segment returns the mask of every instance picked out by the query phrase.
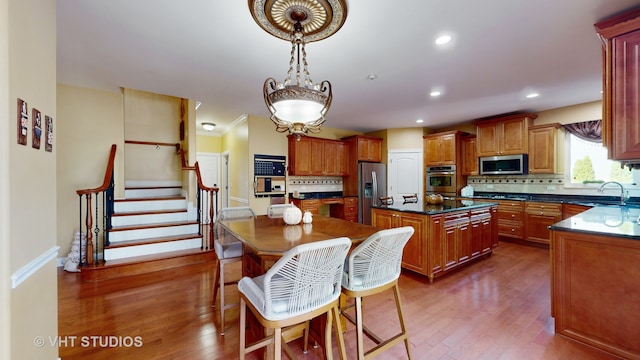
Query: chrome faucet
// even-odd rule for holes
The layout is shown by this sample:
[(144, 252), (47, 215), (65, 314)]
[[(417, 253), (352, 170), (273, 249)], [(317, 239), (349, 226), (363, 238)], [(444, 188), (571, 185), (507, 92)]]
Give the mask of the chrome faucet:
[(620, 205), (624, 206), (626, 201), (629, 198), (628, 191), (626, 191), (621, 183), (614, 181), (608, 181), (604, 183), (603, 183), (598, 190), (598, 192), (602, 193), (603, 192), (606, 185), (610, 184), (614, 184), (619, 186), (621, 190), (620, 199)]

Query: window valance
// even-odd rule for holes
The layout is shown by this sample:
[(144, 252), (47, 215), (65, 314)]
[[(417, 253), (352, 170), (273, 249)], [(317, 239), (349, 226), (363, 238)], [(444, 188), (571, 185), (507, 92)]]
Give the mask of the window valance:
[(602, 120), (590, 120), (586, 121), (568, 124), (563, 125), (566, 131), (581, 139), (588, 141), (595, 142), (602, 142)]

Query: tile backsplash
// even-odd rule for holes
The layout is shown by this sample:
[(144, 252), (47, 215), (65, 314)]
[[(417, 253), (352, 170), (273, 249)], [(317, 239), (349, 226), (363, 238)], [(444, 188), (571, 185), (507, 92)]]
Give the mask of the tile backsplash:
[(307, 176), (290, 176), (288, 179), (288, 191), (291, 193), (300, 192), (298, 193), (319, 192), (330, 192), (343, 191), (343, 182), (342, 177), (329, 177), (323, 176), (319, 177)]

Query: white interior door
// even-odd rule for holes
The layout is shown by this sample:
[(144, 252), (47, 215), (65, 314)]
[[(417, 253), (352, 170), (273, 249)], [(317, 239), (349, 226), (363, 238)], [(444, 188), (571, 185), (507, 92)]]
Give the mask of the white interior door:
[(210, 187), (219, 187), (220, 183), (220, 154), (212, 153), (206, 153), (198, 152), (196, 155), (196, 161), (198, 162), (203, 182), (204, 185)]
[(395, 201), (403, 201), (402, 196), (417, 194), (420, 199), (423, 197), (423, 158), (422, 150), (396, 150), (388, 152), (388, 196), (392, 196)]

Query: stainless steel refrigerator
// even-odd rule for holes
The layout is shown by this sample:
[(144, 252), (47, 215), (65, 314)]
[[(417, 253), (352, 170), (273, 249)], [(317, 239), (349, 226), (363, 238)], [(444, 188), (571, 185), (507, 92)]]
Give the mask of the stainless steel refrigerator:
[(387, 192), (386, 187), (386, 164), (362, 162), (358, 164), (358, 176), (359, 184), (358, 186), (359, 198), (358, 219), (359, 223), (367, 224), (371, 224), (371, 206), (380, 204), (380, 198), (385, 197)]

